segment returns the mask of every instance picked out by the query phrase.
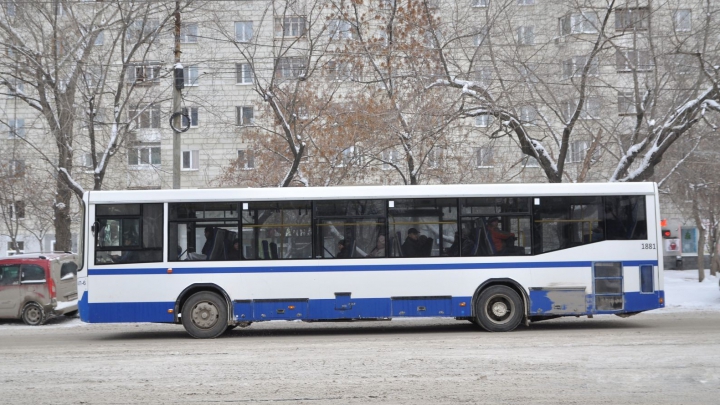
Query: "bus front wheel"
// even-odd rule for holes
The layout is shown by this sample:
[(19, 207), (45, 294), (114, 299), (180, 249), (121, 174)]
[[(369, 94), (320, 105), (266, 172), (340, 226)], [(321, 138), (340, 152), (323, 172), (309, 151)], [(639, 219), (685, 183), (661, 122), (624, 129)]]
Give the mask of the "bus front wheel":
[(477, 298), (475, 310), (477, 323), (486, 330), (492, 332), (505, 332), (514, 330), (522, 322), (523, 316), (523, 306), (522, 299), (516, 291), (509, 287), (501, 285), (496, 285), (483, 290)]
[(225, 300), (216, 294), (211, 292), (204, 291), (193, 294), (184, 304), (182, 310), (182, 323), (187, 332), (194, 338), (216, 338), (226, 331), (227, 325), (228, 310)]

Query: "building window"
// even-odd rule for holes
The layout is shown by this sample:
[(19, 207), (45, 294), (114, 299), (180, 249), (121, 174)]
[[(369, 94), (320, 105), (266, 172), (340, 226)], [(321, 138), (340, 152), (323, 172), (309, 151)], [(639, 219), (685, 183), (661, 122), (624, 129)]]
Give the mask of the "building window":
[(10, 139), (21, 138), (25, 138), (26, 133), (25, 126), (25, 119), (9, 119), (8, 122), (8, 135)]
[(330, 60), (326, 65), (328, 77), (333, 80), (342, 81), (347, 80), (351, 80), (355, 78), (355, 74), (354, 67), (352, 63), (348, 61), (342, 61)]
[(636, 115), (634, 91), (630, 90), (631, 91), (618, 91), (618, 115)]
[[(596, 97), (587, 97), (581, 110), (578, 118), (582, 120), (597, 119), (600, 115), (601, 106), (600, 99)], [(577, 100), (570, 100), (563, 103), (563, 115), (566, 121), (569, 121), (576, 109), (579, 101)]]
[(199, 68), (196, 66), (187, 66), (183, 68), (184, 82), (185, 86), (197, 86), (199, 79)]
[(129, 65), (127, 71), (127, 83), (156, 83), (159, 81), (160, 69), (160, 64), (143, 64), (141, 65)]
[(649, 15), (647, 7), (638, 8), (616, 9), (615, 14), (615, 29), (619, 31), (626, 30), (646, 30), (648, 27), (648, 19)]
[(99, 31), (95, 39), (94, 44), (96, 46), (100, 46), (104, 45), (104, 31), (100, 30), (102, 31)]
[(443, 156), (443, 148), (435, 147), (429, 151), (427, 155), (427, 163), (429, 168), (437, 168), (440, 166), (441, 160)]
[(336, 160), (333, 166), (336, 167), (346, 167), (354, 163), (358, 164), (362, 164), (362, 157), (359, 148), (355, 146), (351, 146), (340, 151), (340, 156)]
[(143, 40), (148, 37), (152, 36), (158, 32), (160, 23), (159, 20), (153, 19), (146, 19), (142, 20), (136, 20), (131, 22), (126, 31), (126, 39), (130, 42), (135, 42)]
[(535, 106), (520, 106), (519, 117), (520, 121), (524, 124), (535, 125), (537, 118), (537, 111)]
[(328, 33), (331, 39), (351, 39), (355, 38), (356, 30), (350, 22), (342, 20), (330, 20), (328, 26)]
[(530, 45), (534, 45), (534, 26), (522, 26), (517, 28), (517, 40), (519, 45), (524, 45), (528, 46)]
[(381, 155), (381, 159), (383, 163), (382, 166), (382, 170), (388, 170), (392, 169), (398, 165), (400, 158), (399, 151), (392, 149), (383, 151)]
[(477, 115), (475, 118), (475, 126), (478, 127), (488, 127), (492, 124), (494, 116), (487, 114), (480, 114), (482, 115)]
[(10, 219), (14, 220), (19, 219), (25, 219), (25, 201), (16, 201), (8, 205), (8, 211)]
[(484, 44), (489, 32), (488, 27), (484, 26), (482, 27), (478, 27), (475, 34), (473, 38), (473, 42), (475, 46), (480, 46)]
[(532, 168), (536, 167), (540, 167), (538, 160), (534, 157), (529, 156), (525, 156), (523, 159), (523, 163), (524, 167), (532, 167)]
[[(85, 153), (82, 155), (82, 159), (81, 164), (84, 169), (86, 172), (90, 172), (94, 171), (95, 167), (95, 164), (93, 163), (92, 154), (90, 153)], [(95, 161), (99, 163), (101, 161), (103, 154), (98, 152), (97, 154), (96, 152), (96, 157)]]
[(305, 59), (301, 57), (282, 57), (278, 59), (278, 65), (276, 69), (276, 77), (284, 79), (291, 78), (297, 78), (304, 74), (306, 69), (305, 64)]
[(83, 72), (83, 76), (86, 84), (88, 88), (92, 88), (99, 84), (103, 82), (104, 77), (103, 72), (101, 66), (87, 66), (85, 71)]
[(183, 107), (182, 110), (182, 127), (185, 128), (189, 126), (192, 128), (198, 127), (199, 121), (199, 107)]
[(584, 13), (570, 14), (559, 19), (559, 35), (564, 36), (573, 34), (594, 33), (598, 32), (597, 27), (599, 26), (597, 14), (590, 12), (582, 12)]
[(474, 74), (474, 78), (480, 85), (488, 87), (492, 82), (493, 75), (493, 71), (491, 66), (480, 66), (476, 68)]
[(65, 16), (66, 14), (65, 8), (62, 0), (54, 0), (53, 2), (54, 14), (57, 16)]
[(488, 146), (484, 147), (476, 148), (475, 152), (476, 162), (476, 167), (481, 168), (489, 168), (494, 166), (493, 148)]
[(489, 0), (472, 0), (472, 7), (488, 7), (489, 5)]
[(236, 126), (246, 126), (254, 124), (254, 110), (252, 106), (236, 106)]
[(250, 149), (242, 149), (237, 151), (238, 155), (238, 168), (245, 170), (250, 170), (255, 169), (255, 164), (254, 151)]
[(199, 150), (187, 150), (182, 152), (182, 170), (199, 170)]
[(674, 58), (675, 67), (674, 72), (679, 75), (685, 75), (694, 74), (702, 69), (698, 64), (698, 60), (695, 55), (683, 54), (677, 54)]
[(7, 243), (7, 252), (8, 256), (10, 256), (18, 254), (23, 254), (24, 252), (24, 241), (16, 241), (14, 247), (12, 241), (11, 241)]
[[(575, 57), (562, 61), (562, 75), (563, 79), (567, 79), (571, 77), (581, 77), (583, 73), (583, 70), (587, 62), (587, 56), (575, 56)], [(588, 73), (589, 76), (597, 76), (599, 73), (599, 64), (596, 58), (590, 62)]]
[(130, 147), (128, 150), (128, 166), (138, 166), (161, 165), (161, 150), (160, 146), (144, 146)]
[(649, 52), (644, 50), (625, 50), (627, 51), (616, 50), (616, 66), (618, 72), (629, 72), (634, 70), (639, 71), (649, 71), (653, 69), (654, 63), (650, 56)]
[(130, 117), (129, 116), (130, 121), (134, 121), (138, 129), (160, 128), (160, 104), (151, 104), (153, 105), (136, 106), (132, 106), (129, 111)]
[(235, 40), (238, 42), (249, 42), (253, 37), (253, 21), (241, 21), (239, 22), (235, 22)]
[(687, 9), (682, 9), (674, 12), (673, 17), (673, 24), (675, 32), (687, 32), (691, 31), (691, 26), (692, 14), (691, 10)]
[(518, 67), (519, 72), (524, 82), (529, 83), (539, 83), (539, 78), (537, 74), (538, 65), (534, 63), (527, 63)]
[(305, 35), (306, 27), (306, 17), (295, 16), (295, 17), (275, 18), (275, 37), (300, 37)]
[(23, 177), (25, 174), (25, 160), (10, 160), (8, 164), (8, 176), (14, 178)]
[(182, 23), (180, 33), (180, 43), (197, 43), (198, 37), (198, 23)]
[(15, 4), (14, 0), (9, 0), (4, 2), (5, 8), (5, 12), (6, 16), (11, 17), (15, 17), (17, 14), (17, 8)]
[(517, 4), (520, 5), (533, 5), (535, 4), (535, 0), (517, 0)]
[(583, 140), (579, 140), (577, 141), (573, 141), (570, 143), (570, 147), (569, 162), (576, 163), (583, 162), (585, 158), (588, 147), (588, 142)]
[(254, 84), (254, 77), (252, 67), (249, 63), (244, 63), (240, 64), (236, 64), (236, 84)]

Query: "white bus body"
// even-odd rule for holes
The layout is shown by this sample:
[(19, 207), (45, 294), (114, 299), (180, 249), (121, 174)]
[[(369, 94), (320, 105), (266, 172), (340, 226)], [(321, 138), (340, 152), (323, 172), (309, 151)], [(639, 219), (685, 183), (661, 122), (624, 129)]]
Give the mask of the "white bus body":
[[(90, 191), (85, 194), (84, 270), (78, 272), (80, 318), (86, 322), (153, 322), (182, 323), (193, 337), (214, 338), (233, 326), (268, 320), (328, 321), (409, 317), (451, 317), (470, 320), (491, 331), (511, 331), (521, 323), (561, 316), (612, 314), (623, 316), (663, 307), (664, 301), (657, 187), (653, 183), (515, 184), (246, 189), (127, 191)], [(422, 233), (423, 254), (411, 254), (401, 242), (412, 227)], [(353, 244), (348, 258), (334, 258), (338, 240)], [(490, 229), (493, 221), (513, 236), (501, 242)], [(200, 253), (203, 229), (211, 229), (205, 254)], [(241, 258), (231, 259), (234, 239), (242, 249)], [(380, 257), (365, 257), (385, 239)]]

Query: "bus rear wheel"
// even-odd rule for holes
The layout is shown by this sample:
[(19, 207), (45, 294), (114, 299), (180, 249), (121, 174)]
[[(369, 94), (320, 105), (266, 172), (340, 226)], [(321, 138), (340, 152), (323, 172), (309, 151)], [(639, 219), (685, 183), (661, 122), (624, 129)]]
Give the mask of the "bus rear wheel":
[(488, 288), (482, 291), (477, 299), (475, 309), (477, 323), (484, 329), (491, 332), (506, 332), (514, 330), (522, 321), (524, 313), (522, 299), (516, 291), (509, 287), (500, 285), (496, 285)]
[(216, 338), (226, 331), (227, 325), (228, 310), (225, 300), (215, 293), (205, 291), (193, 294), (184, 304), (182, 310), (182, 323), (187, 332), (193, 337), (198, 339), (209, 338)]

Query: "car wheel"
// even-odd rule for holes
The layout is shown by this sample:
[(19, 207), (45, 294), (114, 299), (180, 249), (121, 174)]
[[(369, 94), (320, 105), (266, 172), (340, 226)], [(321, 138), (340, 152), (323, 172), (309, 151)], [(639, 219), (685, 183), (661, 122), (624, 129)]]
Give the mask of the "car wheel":
[(24, 323), (28, 325), (35, 326), (43, 324), (45, 320), (45, 315), (43, 310), (41, 306), (36, 303), (28, 303), (24, 308), (22, 314), (22, 319)]
[(204, 291), (192, 295), (184, 304), (182, 310), (182, 323), (188, 333), (195, 338), (216, 338), (226, 331), (228, 326), (227, 321), (228, 313), (227, 304), (225, 300), (215, 293)]
[(505, 332), (514, 330), (522, 321), (524, 315), (522, 299), (516, 291), (507, 286), (497, 285), (488, 288), (481, 292), (476, 302), (476, 315), (477, 323), (483, 328), (491, 332)]

